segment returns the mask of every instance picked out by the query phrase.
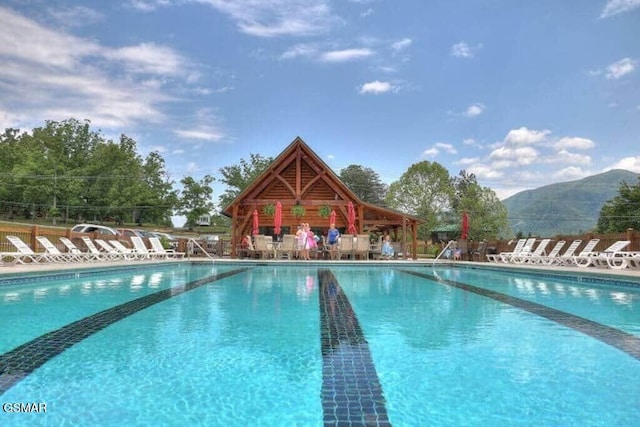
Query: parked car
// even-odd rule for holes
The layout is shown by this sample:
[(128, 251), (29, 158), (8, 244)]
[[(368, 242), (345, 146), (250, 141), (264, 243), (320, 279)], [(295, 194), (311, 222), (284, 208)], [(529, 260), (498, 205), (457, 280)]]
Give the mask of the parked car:
[(117, 231), (124, 237), (131, 238), (129, 237), (135, 236), (143, 238), (146, 237), (141, 230), (132, 229), (124, 228), (118, 228)]
[(119, 238), (120, 234), (117, 230), (110, 227), (94, 224), (79, 224), (74, 226), (71, 230), (72, 232), (87, 233), (92, 233), (96, 232), (101, 235), (115, 236)]

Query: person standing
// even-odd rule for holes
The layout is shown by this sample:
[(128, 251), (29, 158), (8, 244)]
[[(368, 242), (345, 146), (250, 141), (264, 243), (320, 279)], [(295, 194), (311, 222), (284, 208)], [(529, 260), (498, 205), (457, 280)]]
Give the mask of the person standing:
[(340, 231), (336, 228), (334, 223), (331, 223), (328, 231), (327, 238), (328, 251), (329, 251), (331, 259), (335, 259), (340, 235)]

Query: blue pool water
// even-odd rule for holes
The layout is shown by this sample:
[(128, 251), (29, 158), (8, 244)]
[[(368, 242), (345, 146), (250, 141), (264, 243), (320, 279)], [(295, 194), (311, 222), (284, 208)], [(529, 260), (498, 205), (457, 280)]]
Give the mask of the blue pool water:
[(634, 425), (640, 411), (640, 284), (599, 282), (551, 275), (539, 276), (480, 269), (443, 267), (432, 268), (348, 267), (314, 264), (306, 266), (202, 265), (185, 263), (179, 265), (66, 275), (19, 284), (0, 283), (0, 403), (46, 402), (46, 414), (0, 412), (0, 425), (258, 425), (262, 426), (381, 425), (408, 426), (439, 425), (581, 425)]

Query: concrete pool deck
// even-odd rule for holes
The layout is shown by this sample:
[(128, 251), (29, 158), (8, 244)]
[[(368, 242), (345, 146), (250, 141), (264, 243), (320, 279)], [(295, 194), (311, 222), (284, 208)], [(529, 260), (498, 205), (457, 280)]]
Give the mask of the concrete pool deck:
[(618, 270), (607, 268), (537, 265), (533, 264), (515, 264), (484, 262), (437, 260), (367, 260), (313, 260), (305, 261), (282, 259), (278, 260), (246, 259), (232, 259), (224, 258), (210, 259), (197, 257), (193, 258), (157, 260), (134, 260), (98, 261), (79, 263), (67, 262), (69, 263), (5, 264), (0, 265), (0, 277), (27, 274), (114, 267), (151, 265), (186, 262), (219, 263), (245, 265), (304, 265), (325, 266), (336, 265), (345, 266), (349, 265), (358, 266), (418, 266), (431, 267), (435, 265), (457, 265), (461, 267), (484, 268), (519, 271), (555, 273), (611, 277), (620, 277), (640, 280), (640, 269), (630, 269)]

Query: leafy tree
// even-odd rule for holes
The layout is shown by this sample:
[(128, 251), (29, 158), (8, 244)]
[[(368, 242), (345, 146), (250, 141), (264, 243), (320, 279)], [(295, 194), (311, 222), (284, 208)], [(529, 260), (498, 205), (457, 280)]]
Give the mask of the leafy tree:
[(618, 233), (626, 231), (629, 227), (636, 230), (640, 229), (640, 177), (636, 185), (630, 185), (624, 181), (619, 188), (619, 194), (603, 206), (600, 212), (597, 224), (597, 230), (601, 233)]
[(370, 168), (363, 167), (359, 165), (352, 164), (341, 170), (339, 175), (341, 180), (353, 191), (360, 200), (374, 204), (383, 205), (388, 188), (388, 186), (382, 182), (378, 174)]
[(177, 213), (186, 217), (187, 221), (187, 225), (191, 227), (195, 225), (199, 216), (211, 213), (214, 207), (212, 200), (213, 190), (211, 186), (214, 178), (209, 175), (205, 175), (200, 181), (196, 181), (193, 177), (185, 177), (180, 181), (183, 187), (178, 203), (178, 207)]
[(467, 212), (469, 220), (469, 239), (480, 240), (498, 236), (505, 237), (511, 235), (508, 224), (508, 212), (505, 206), (498, 198), (494, 191), (486, 187), (482, 187), (477, 183), (475, 175), (462, 170), (457, 177), (453, 178), (454, 195), (452, 202), (452, 217), (449, 223), (455, 223), (461, 220), (463, 212)]
[(223, 209), (232, 203), (234, 199), (258, 177), (263, 172), (269, 167), (273, 161), (273, 157), (264, 157), (258, 154), (250, 154), (250, 160), (241, 159), (240, 164), (224, 167), (219, 170), (223, 177), (218, 180), (227, 186), (224, 192), (219, 198), (220, 207)]
[(453, 197), (453, 191), (452, 182), (448, 172), (443, 166), (435, 162), (424, 161), (412, 165), (398, 180), (391, 184), (386, 197), (386, 201), (389, 207), (414, 215), (424, 220), (425, 224), (418, 228), (418, 237), (425, 240), (429, 235), (430, 230), (443, 221), (451, 209), (451, 201)]

